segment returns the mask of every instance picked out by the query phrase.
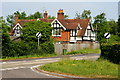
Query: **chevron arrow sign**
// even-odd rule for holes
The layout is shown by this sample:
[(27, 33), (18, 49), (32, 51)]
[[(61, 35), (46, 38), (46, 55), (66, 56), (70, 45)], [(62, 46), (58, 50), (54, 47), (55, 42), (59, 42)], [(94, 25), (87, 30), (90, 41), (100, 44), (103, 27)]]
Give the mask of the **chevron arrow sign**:
[(109, 34), (111, 33), (105, 33), (104, 36), (106, 39), (109, 39), (111, 35)]

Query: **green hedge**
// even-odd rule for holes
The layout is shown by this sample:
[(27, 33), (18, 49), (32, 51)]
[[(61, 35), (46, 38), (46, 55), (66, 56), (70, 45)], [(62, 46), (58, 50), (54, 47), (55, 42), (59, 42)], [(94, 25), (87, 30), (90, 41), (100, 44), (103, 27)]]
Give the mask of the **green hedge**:
[(52, 43), (48, 42), (43, 43), (40, 45), (40, 49), (38, 49), (37, 42), (29, 42), (29, 43), (22, 41), (18, 42), (12, 41), (11, 42), (5, 45), (5, 43), (2, 47), (2, 58), (11, 57), (17, 57), (22, 56), (33, 55), (37, 54), (35, 55), (49, 54), (55, 53), (54, 52), (54, 47)]
[(101, 56), (102, 58), (110, 60), (110, 61), (118, 64), (119, 62), (120, 64), (120, 43), (102, 43), (101, 46)]

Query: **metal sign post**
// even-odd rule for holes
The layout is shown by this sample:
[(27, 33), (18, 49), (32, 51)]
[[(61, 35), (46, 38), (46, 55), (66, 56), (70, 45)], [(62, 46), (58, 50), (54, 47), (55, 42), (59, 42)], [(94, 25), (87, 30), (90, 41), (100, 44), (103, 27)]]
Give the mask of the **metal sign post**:
[(39, 40), (41, 37), (42, 36), (40, 32), (37, 32), (36, 35), (37, 38), (38, 36), (38, 50), (39, 48)]
[(104, 36), (107, 40), (107, 44), (108, 42), (108, 40), (110, 37), (111, 36), (110, 33), (105, 33)]

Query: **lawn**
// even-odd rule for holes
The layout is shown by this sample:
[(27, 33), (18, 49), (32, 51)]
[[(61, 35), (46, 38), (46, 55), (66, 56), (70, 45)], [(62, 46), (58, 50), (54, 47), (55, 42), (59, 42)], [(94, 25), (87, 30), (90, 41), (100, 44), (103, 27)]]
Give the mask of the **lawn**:
[(66, 74), (79, 76), (83, 77), (94, 78), (117, 78), (118, 74), (118, 65), (116, 64), (114, 64), (106, 60), (91, 61), (85, 60), (74, 60), (64, 59), (66, 60), (62, 60), (58, 62), (47, 64), (43, 66), (42, 66), (38, 68), (46, 71), (61, 73)]

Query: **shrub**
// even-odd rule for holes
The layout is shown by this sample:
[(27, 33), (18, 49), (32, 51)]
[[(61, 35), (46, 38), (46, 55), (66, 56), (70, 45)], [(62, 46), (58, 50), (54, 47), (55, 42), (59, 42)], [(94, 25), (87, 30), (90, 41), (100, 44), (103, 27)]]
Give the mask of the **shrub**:
[(107, 44), (109, 43), (105, 43), (101, 44), (101, 56), (102, 58), (110, 60), (112, 62), (116, 63), (120, 63), (120, 43), (115, 43), (109, 44), (111, 43)]
[(37, 42), (28, 42), (28, 43), (24, 41), (18, 42), (14, 42), (12, 41), (8, 44), (3, 46), (2, 49), (3, 49), (2, 52), (2, 58), (11, 57), (17, 57), (22, 56), (33, 55), (37, 54), (35, 55), (49, 54), (55, 53), (54, 52), (54, 46), (51, 42), (47, 42), (43, 43), (40, 45), (40, 49), (38, 49)]
[(41, 46), (42, 53), (50, 54), (54, 53), (54, 46), (52, 42), (46, 42), (42, 44), (41, 44), (40, 48)]

